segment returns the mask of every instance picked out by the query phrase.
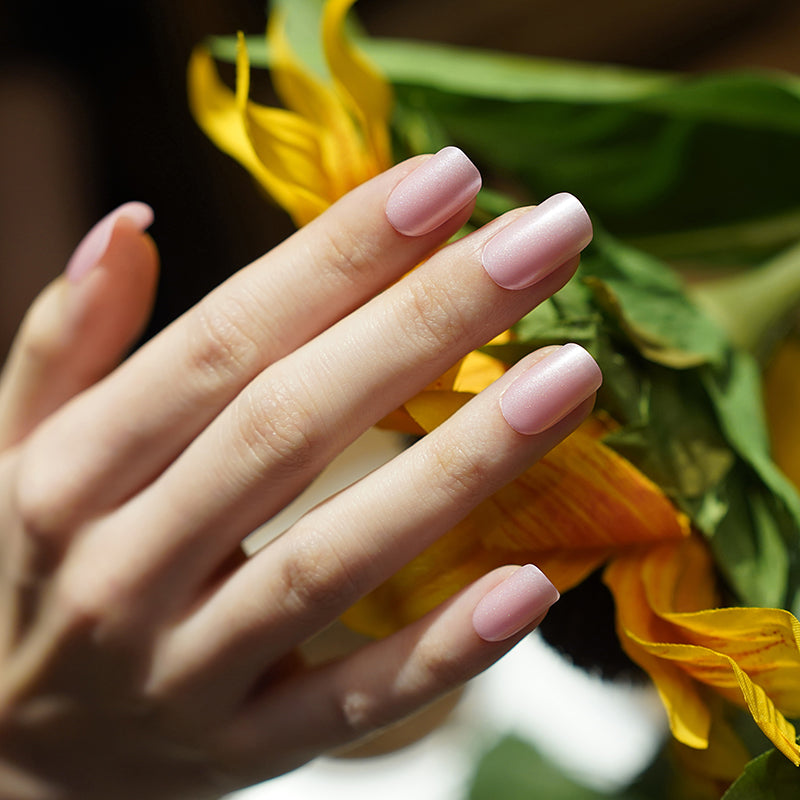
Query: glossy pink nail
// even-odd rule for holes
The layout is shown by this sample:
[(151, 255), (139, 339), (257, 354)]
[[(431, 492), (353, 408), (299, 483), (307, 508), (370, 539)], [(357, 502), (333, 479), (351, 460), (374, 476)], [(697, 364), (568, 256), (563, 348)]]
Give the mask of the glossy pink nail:
[(488, 274), (501, 287), (509, 289), (521, 289), (536, 283), (572, 257), (580, 253), (591, 240), (593, 231), (589, 216), (579, 201), (572, 194), (562, 193), (551, 197), (526, 213), (504, 228), (488, 241), (483, 250), (482, 262)]
[(500, 400), (501, 412), (510, 426), (519, 433), (530, 435), (543, 432), (564, 417), (597, 390), (602, 382), (601, 370), (589, 353), (577, 344), (566, 344), (537, 362), (515, 379), (502, 395)]
[(477, 168), (460, 149), (450, 146), (441, 150), (423, 163), (401, 181), (391, 192), (386, 205), (386, 215), (389, 222), (399, 233), (409, 236), (421, 236), (434, 230), (453, 216), (476, 196), (481, 186), (481, 177)]
[(144, 203), (133, 201), (121, 205), (95, 224), (78, 245), (67, 265), (65, 271), (67, 278), (74, 283), (78, 282), (95, 266), (100, 262), (108, 248), (114, 228), (118, 221), (123, 218), (128, 220), (141, 231), (145, 230), (152, 224), (154, 216), (152, 208)]
[(554, 586), (536, 566), (529, 564), (519, 568), (501, 583), (488, 592), (479, 602), (473, 613), (473, 627), (477, 634), (487, 642), (497, 642), (505, 640), (527, 627), (543, 615), (559, 598), (559, 593)]

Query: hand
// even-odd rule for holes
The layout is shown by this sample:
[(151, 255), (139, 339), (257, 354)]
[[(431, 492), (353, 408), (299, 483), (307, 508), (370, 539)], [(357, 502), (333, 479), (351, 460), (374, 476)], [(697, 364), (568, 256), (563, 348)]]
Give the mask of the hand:
[(209, 798), (290, 770), (317, 755), (396, 721), (489, 666), (534, 627), (558, 594), (535, 567), (496, 570), (405, 630), (331, 663), (311, 668), (297, 655), (297, 648), (568, 434), (589, 412), (600, 374), (591, 358), (575, 345), (531, 355), (430, 434), (386, 465), (317, 507), (250, 559), (242, 556), (241, 539), (295, 497), (338, 451), (473, 349), (501, 332), (568, 281), (592, 229), (576, 199), (560, 195), (531, 210), (517, 210), (460, 240), (442, 246), (468, 219), (479, 182), (476, 170), (459, 151), (449, 148), (435, 156), (414, 158), (364, 184), (279, 246), (234, 276), (116, 368), (149, 312), (156, 272), (156, 250), (142, 230), (150, 219), (142, 204), (125, 205), (90, 234), (62, 277), (47, 289), (29, 312), (0, 384), (0, 615), (0, 795), (14, 799)]

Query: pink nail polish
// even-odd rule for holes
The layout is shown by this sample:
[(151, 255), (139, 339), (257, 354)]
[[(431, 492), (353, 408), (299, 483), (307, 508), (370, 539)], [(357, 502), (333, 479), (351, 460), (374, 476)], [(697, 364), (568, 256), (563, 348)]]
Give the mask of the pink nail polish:
[(99, 263), (108, 248), (115, 225), (121, 219), (127, 219), (142, 232), (152, 224), (154, 216), (152, 208), (144, 203), (134, 201), (123, 204), (111, 212), (97, 223), (93, 227), (80, 242), (70, 259), (65, 270), (66, 277), (73, 283), (79, 282), (93, 267)]
[(546, 612), (561, 597), (555, 587), (536, 566), (529, 564), (519, 568), (501, 583), (488, 592), (479, 602), (473, 613), (473, 627), (477, 634), (487, 642), (497, 642), (505, 640), (527, 627)]
[(460, 149), (451, 146), (442, 149), (404, 178), (391, 192), (386, 205), (386, 215), (389, 222), (399, 233), (409, 236), (420, 236), (431, 232), (448, 220), (476, 196), (481, 186), (481, 177), (477, 168)]
[(551, 197), (529, 211), (493, 236), (483, 249), (482, 262), (488, 274), (500, 286), (507, 289), (522, 289), (539, 281), (559, 266), (582, 251), (591, 240), (593, 231), (589, 216), (579, 201), (572, 194), (562, 193)]
[(590, 354), (577, 344), (566, 344), (537, 362), (515, 379), (502, 395), (500, 400), (501, 412), (510, 426), (519, 433), (529, 435), (543, 432), (564, 417), (597, 390), (602, 382), (602, 372)]

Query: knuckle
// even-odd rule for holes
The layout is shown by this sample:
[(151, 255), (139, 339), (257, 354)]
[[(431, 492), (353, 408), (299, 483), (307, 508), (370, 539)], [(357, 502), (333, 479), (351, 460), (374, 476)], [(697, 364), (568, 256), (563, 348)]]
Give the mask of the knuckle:
[(26, 453), (27, 458), (23, 458), (14, 484), (13, 501), (17, 515), (26, 538), (44, 549), (51, 549), (65, 536), (72, 514), (63, 481), (55, 478), (49, 459), (36, 457), (37, 453)]
[(431, 449), (429, 454), (432, 464), (432, 471), (437, 476), (436, 484), (448, 497), (459, 499), (479, 497), (485, 492), (485, 487), (491, 484), (491, 468), (476, 449), (463, 442), (459, 443), (450, 442), (446, 444), (436, 443)]
[(251, 374), (256, 368), (260, 354), (259, 337), (248, 332), (259, 330), (258, 322), (249, 314), (244, 305), (231, 297), (227, 297), (224, 303), (210, 297), (199, 304), (189, 318), (188, 339), (189, 363), (192, 370), (215, 385), (231, 379)]
[(336, 280), (341, 280), (342, 277), (357, 285), (366, 280), (371, 280), (374, 275), (374, 258), (373, 254), (366, 245), (363, 237), (359, 238), (354, 232), (341, 227), (334, 229), (325, 229), (324, 252), (330, 254), (327, 263)]
[(242, 396), (235, 407), (236, 440), (244, 452), (244, 458), (257, 464), (263, 471), (279, 462), (284, 469), (298, 472), (307, 470), (314, 464), (321, 446), (320, 437), (315, 431), (312, 406), (294, 399), (291, 391), (273, 381), (268, 392), (261, 394), (255, 391), (251, 391)]
[(470, 328), (462, 306), (451, 287), (443, 287), (433, 283), (426, 283), (421, 280), (412, 280), (407, 283), (405, 296), (403, 300), (403, 328), (410, 332), (412, 341), (417, 341), (424, 352), (435, 350), (447, 350), (461, 343)]
[(294, 538), (283, 561), (281, 572), (282, 593), (290, 613), (322, 615), (326, 618), (346, 605), (359, 594), (356, 582), (328, 537), (319, 531), (306, 531)]
[(337, 715), (345, 731), (347, 739), (357, 739), (382, 727), (392, 721), (386, 714), (377, 698), (366, 692), (359, 690), (347, 690), (337, 700)]
[(114, 610), (124, 606), (123, 592), (115, 588), (115, 582), (109, 574), (99, 573), (90, 576), (86, 570), (73, 569), (64, 570), (55, 586), (55, 602), (60, 618), (66, 620), (70, 630), (79, 631), (93, 631), (100, 627), (104, 621), (114, 616)]

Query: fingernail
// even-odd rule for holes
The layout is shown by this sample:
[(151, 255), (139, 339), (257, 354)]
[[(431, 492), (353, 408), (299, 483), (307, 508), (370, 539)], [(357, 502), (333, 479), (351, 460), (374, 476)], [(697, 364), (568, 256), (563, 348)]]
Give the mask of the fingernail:
[(582, 251), (592, 239), (592, 225), (587, 213), (579, 201), (571, 194), (561, 193), (551, 197), (510, 224), (490, 239), (483, 249), (482, 262), (488, 274), (500, 286), (507, 289), (521, 289), (536, 283), (562, 264)]
[(73, 283), (77, 283), (95, 266), (100, 262), (108, 248), (114, 228), (118, 221), (123, 218), (128, 220), (141, 231), (145, 230), (152, 224), (154, 216), (152, 208), (147, 204), (135, 201), (123, 204), (95, 224), (78, 245), (65, 268), (66, 277)]
[(510, 426), (519, 433), (529, 435), (543, 432), (564, 417), (597, 390), (602, 382), (602, 373), (597, 364), (587, 351), (577, 344), (566, 344), (537, 362), (515, 379), (502, 395), (500, 400), (501, 412)]
[(473, 628), (484, 641), (495, 642), (506, 640), (528, 626), (544, 614), (561, 597), (555, 587), (536, 566), (529, 564), (518, 568), (514, 573), (492, 589), (480, 600), (473, 613)]
[(460, 149), (450, 146), (439, 151), (402, 180), (391, 193), (386, 203), (386, 215), (389, 222), (399, 233), (409, 236), (420, 236), (431, 232), (448, 220), (476, 196), (481, 186), (481, 177), (477, 168)]

